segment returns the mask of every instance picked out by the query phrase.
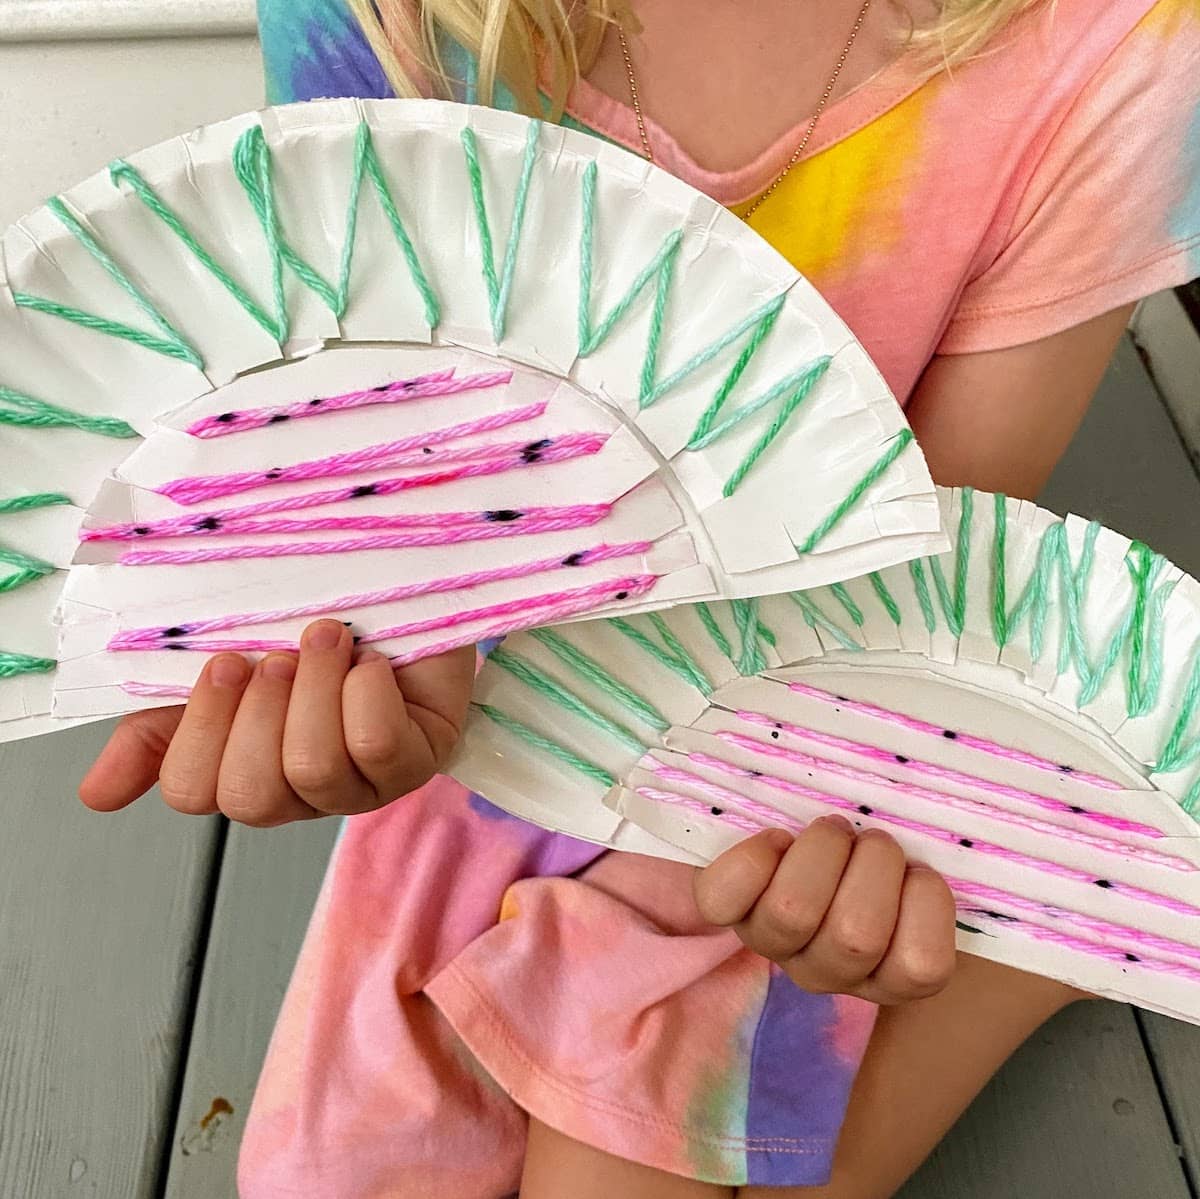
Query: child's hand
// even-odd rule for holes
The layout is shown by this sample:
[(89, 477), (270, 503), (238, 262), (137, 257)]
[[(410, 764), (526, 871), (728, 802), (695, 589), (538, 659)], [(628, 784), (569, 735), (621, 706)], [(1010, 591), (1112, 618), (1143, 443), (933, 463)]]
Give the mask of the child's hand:
[(254, 667), (238, 654), (221, 654), (206, 665), (186, 707), (139, 712), (124, 718), (79, 788), (83, 803), (96, 810), (113, 811), (127, 806), (159, 781), (166, 804), (186, 814), (224, 813), (231, 819), (255, 826), (271, 826), (327, 814), (352, 814), (376, 809), (424, 784), (441, 768), (459, 736), (473, 680), (476, 653), (471, 647), (395, 670), (384, 656), (369, 650), (355, 656), (350, 630), (335, 620), (320, 620), (305, 630), (300, 653), (271, 653)]
[(955, 965), (955, 906), (950, 890), (939, 874), (924, 866), (907, 866), (903, 852), (891, 837), (876, 829), (856, 834), (848, 821), (837, 815), (815, 820), (796, 837), (774, 828), (741, 842), (696, 875), (696, 900), (702, 916), (714, 924), (733, 927), (747, 947), (778, 963), (799, 986), (808, 991), (854, 995), (879, 1004), (893, 1004), (936, 994), (948, 983)]

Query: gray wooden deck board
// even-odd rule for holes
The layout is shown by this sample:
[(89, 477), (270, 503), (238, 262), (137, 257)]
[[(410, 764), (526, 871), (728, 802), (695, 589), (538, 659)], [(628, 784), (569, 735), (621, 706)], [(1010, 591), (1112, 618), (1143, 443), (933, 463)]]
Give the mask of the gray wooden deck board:
[(1087, 1002), (1068, 1009), (1032, 1037), (1002, 1069), (905, 1188), (897, 1199), (1188, 1199), (1189, 1193), (1131, 1008), (1105, 1002)]
[(233, 1196), (237, 1149), (267, 1043), (311, 911), (339, 822), (326, 820), (264, 831), (232, 826), (226, 845), (183, 1084), (178, 1122), (172, 1133), (166, 1199), (224, 1199)]
[(7, 1199), (150, 1199), (155, 1191), (166, 1111), (171, 1108), (208, 880), (213, 866), (215, 824), (177, 816), (151, 797), (121, 815), (98, 815), (85, 810), (74, 795), (78, 777), (103, 742), (107, 728), (93, 726), (0, 748), (3, 836), (0, 842), (0, 1194)]
[(1182, 1023), (1154, 1013), (1138, 1013), (1151, 1051), (1166, 1104), (1170, 1112), (1183, 1157), (1183, 1163), (1195, 1194), (1200, 1194), (1200, 1028)]

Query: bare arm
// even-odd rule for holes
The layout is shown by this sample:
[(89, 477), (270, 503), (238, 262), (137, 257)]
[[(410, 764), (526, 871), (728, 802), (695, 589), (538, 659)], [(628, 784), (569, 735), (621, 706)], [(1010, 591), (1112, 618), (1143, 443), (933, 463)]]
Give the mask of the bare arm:
[(1030, 499), (1040, 491), (1079, 426), (1134, 307), (1129, 305), (1037, 342), (996, 351), (934, 358), (922, 376), (908, 410), (908, 416), (936, 482), (945, 485), (968, 485)]

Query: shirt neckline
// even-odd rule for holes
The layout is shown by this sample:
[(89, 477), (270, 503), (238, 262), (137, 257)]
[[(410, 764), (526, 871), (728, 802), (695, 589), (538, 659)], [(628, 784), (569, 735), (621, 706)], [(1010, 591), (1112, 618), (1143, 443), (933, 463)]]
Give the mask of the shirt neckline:
[[(759, 196), (785, 167), (811, 120), (811, 115), (796, 123), (744, 166), (718, 172), (700, 165), (667, 130), (646, 113), (642, 114), (657, 165), (727, 206), (736, 206)], [(872, 77), (827, 106), (804, 153), (796, 162), (804, 162), (848, 138), (904, 101), (928, 81), (928, 75), (917, 71), (911, 54), (900, 54)], [(636, 117), (631, 105), (612, 97), (584, 78), (576, 81), (565, 107), (571, 117), (605, 137), (644, 157)]]

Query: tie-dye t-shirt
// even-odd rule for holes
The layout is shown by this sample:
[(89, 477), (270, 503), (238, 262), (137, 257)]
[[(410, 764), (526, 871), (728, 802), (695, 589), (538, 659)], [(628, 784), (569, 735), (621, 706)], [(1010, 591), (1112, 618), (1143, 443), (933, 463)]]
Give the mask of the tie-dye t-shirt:
[[(911, 62), (902, 58), (825, 111), (803, 159), (755, 215), (753, 226), (818, 287), (865, 344), (903, 403), (932, 355), (999, 349), (1048, 336), (1157, 290), (1200, 276), (1200, 0), (1057, 0), (1019, 23), (990, 54), (922, 84)], [(280, 102), (332, 95), (389, 95), (387, 80), (340, 0), (261, 0), (262, 33), (270, 100)], [(658, 164), (729, 206), (751, 201), (787, 163), (800, 134), (791, 130), (744, 168), (726, 172), (705, 171), (651, 117), (647, 128)], [(573, 123), (637, 150), (641, 144), (632, 110), (585, 83), (577, 87), (568, 108)], [(468, 77), (469, 64), (448, 46), (450, 70)]]
[[(874, 1008), (850, 997), (806, 994), (728, 933), (704, 927), (695, 911), (686, 868), (587, 846), (510, 818), (445, 778), (410, 797), (348, 823), (334, 856), (269, 1052), (243, 1144), (239, 1193), (246, 1199), (307, 1195), (497, 1199), (518, 1189), (527, 1112), (586, 1144), (667, 1171), (725, 1185), (813, 1186), (827, 1179), (851, 1087), (873, 1026)], [(1057, 0), (1054, 23), (1026, 21), (999, 50), (947, 76), (920, 84), (903, 60), (828, 109), (804, 158), (756, 214), (754, 226), (821, 289), (871, 351), (898, 396), (906, 400), (930, 356), (1001, 348), (1043, 337), (1200, 272), (1200, 0)], [(391, 94), (385, 75), (341, 0), (259, 0), (270, 101)], [(791, 132), (741, 171), (704, 171), (653, 121), (648, 128), (658, 163), (728, 205), (747, 203), (779, 173), (797, 139)], [(570, 102), (570, 122), (634, 149), (640, 144), (632, 111), (583, 84)], [(469, 92), (470, 61), (448, 44), (444, 55)]]

